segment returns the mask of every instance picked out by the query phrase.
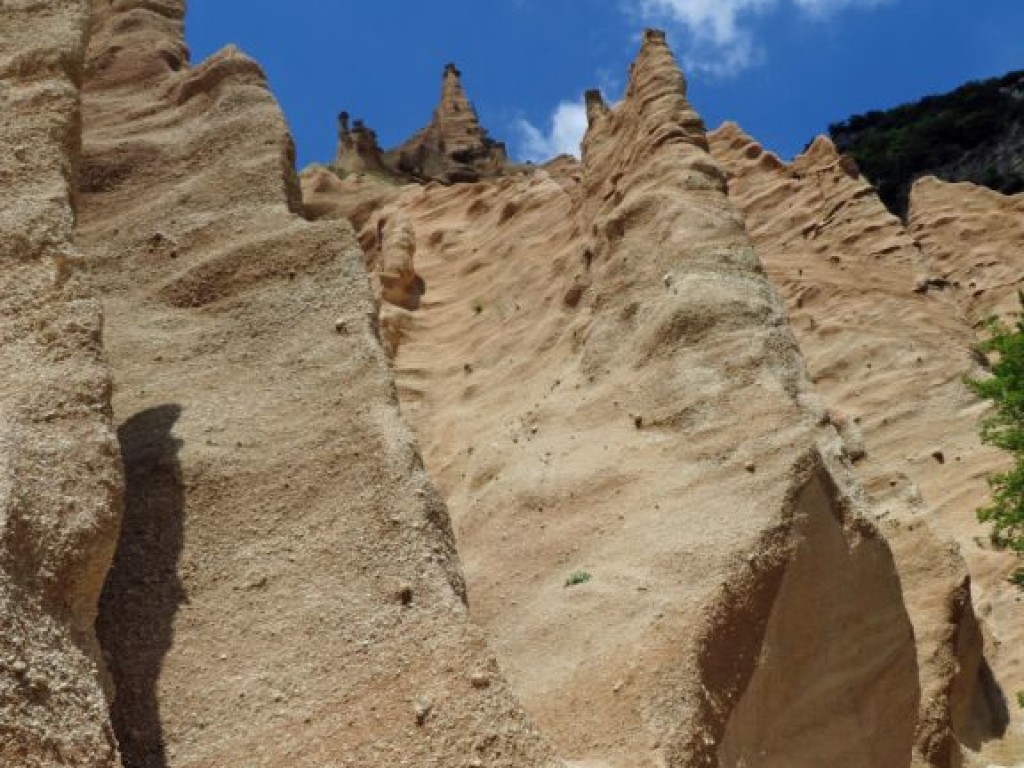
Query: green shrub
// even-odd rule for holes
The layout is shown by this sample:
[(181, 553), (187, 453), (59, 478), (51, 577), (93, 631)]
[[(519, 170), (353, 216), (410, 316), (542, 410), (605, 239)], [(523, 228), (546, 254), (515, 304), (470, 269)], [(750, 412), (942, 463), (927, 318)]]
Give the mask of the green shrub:
[(569, 576), (565, 583), (565, 587), (571, 587), (587, 583), (592, 580), (592, 576), (589, 572), (583, 571), (576, 571)]
[[(862, 172), (876, 187), (882, 199), (892, 212), (902, 216), (906, 213), (910, 188), (916, 178), (932, 174), (943, 176), (966, 157), (995, 158), (1000, 141), (1019, 147), (1016, 135), (1024, 121), (1024, 102), (1018, 95), (1024, 83), (1024, 72), (1012, 72), (1002, 77), (967, 84), (947, 94), (932, 96), (885, 111), (873, 111), (829, 126), (829, 131), (839, 150), (853, 156)], [(968, 172), (957, 172), (956, 179), (966, 178), (1009, 194), (1024, 183), (1024, 174), (1005, 168), (1003, 173), (984, 167)]]
[[(980, 346), (981, 352), (993, 356), (992, 375), (982, 379), (967, 379), (967, 384), (980, 396), (993, 402), (996, 410), (981, 423), (981, 435), (984, 442), (1010, 453), (1015, 461), (1013, 467), (1007, 471), (990, 476), (989, 481), (992, 491), (992, 502), (978, 511), (978, 517), (983, 522), (992, 523), (991, 537), (994, 544), (1024, 554), (1024, 319), (1018, 319), (1013, 329), (994, 317), (988, 323), (989, 337)], [(1024, 569), (1020, 569), (1012, 578), (1016, 583), (1024, 585)], [(1018, 292), (1019, 300), (1024, 309), (1024, 292)]]

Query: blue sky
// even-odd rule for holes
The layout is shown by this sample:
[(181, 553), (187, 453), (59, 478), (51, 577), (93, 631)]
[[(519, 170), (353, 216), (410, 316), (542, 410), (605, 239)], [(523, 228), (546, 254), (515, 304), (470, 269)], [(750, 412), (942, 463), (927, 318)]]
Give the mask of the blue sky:
[(233, 42), (262, 63), (296, 137), (300, 165), (331, 159), (334, 151), (337, 113), (343, 109), (366, 120), (387, 147), (398, 144), (427, 122), (438, 97), (444, 63), (455, 61), (485, 126), (520, 159), (534, 159), (575, 146), (583, 121), (580, 101), (585, 88), (602, 87), (611, 100), (618, 96), (644, 26), (664, 26), (689, 78), (691, 99), (711, 127), (733, 118), (765, 145), (789, 158), (830, 123), (868, 109), (888, 107), (976, 79), (1024, 68), (1024, 0), (584, 0), (290, 0), (190, 0), (186, 31), (195, 62)]

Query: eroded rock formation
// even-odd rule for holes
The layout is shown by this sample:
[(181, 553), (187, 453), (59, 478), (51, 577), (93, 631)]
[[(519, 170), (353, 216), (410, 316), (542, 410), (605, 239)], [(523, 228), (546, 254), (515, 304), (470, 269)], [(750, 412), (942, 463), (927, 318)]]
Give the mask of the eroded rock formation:
[(910, 230), (921, 244), (928, 258), (932, 276), (947, 285), (964, 313), (975, 326), (981, 327), (990, 315), (1008, 316), (1021, 310), (1017, 295), (1024, 286), (1024, 268), (1020, 257), (1024, 244), (1024, 195), (1009, 196), (969, 183), (948, 183), (933, 177), (925, 177), (912, 187), (908, 220)]
[[(979, 544), (971, 516), (986, 473), (1002, 462), (973, 436), (981, 406), (961, 386), (975, 336), (958, 311), (955, 281), (880, 204), (855, 167), (823, 139), (787, 166), (732, 126), (708, 138), (662, 32), (647, 31), (623, 100), (613, 107), (590, 91), (584, 155), (507, 175), (504, 150), (484, 133), (452, 66), (431, 125), (398, 150), (384, 155), (366, 125), (342, 122), (335, 168), (308, 168), (299, 184), (288, 130), (257, 63), (230, 47), (193, 68), (183, 41), (184, 0), (101, 0), (57, 6), (27, 0), (2, 10), (3, 175), (26, 182), (1, 190), (0, 243), (12, 265), (0, 283), (3, 376), (0, 441), (0, 762), (50, 768), (377, 765), (554, 766), (553, 753), (578, 766), (957, 766), (976, 757), (1012, 762), (1014, 747), (990, 747), (1009, 719), (1003, 695), (1021, 680), (1006, 557)], [(102, 296), (127, 499), (112, 571), (121, 487), (97, 305), (85, 276)], [(110, 672), (107, 699), (92, 625), (104, 576), (98, 630)]]
[(358, 120), (350, 124), (349, 113), (342, 112), (339, 116), (338, 146), (333, 166), (341, 175), (365, 173), (390, 174), (384, 163), (383, 153), (378, 143), (376, 133), (367, 127), (363, 121)]
[(78, 239), (107, 298), (107, 345), (117, 384), (115, 403), (128, 479), (126, 519), (116, 561), (104, 593), (100, 633), (118, 691), (112, 711), (127, 766), (282, 766), (431, 764), (546, 765), (548, 754), (512, 697), (478, 631), (470, 626), (445, 506), (425, 474), (410, 432), (400, 421), (388, 367), (375, 333), (375, 311), (361, 252), (348, 224), (308, 222), (297, 214), (298, 188), (287, 127), (256, 62), (229, 48), (193, 68), (181, 54), (182, 1), (95, 2), (85, 95), (84, 173)]
[[(931, 270), (926, 256), (898, 219), (890, 214), (851, 161), (839, 155), (829, 139), (821, 137), (791, 164), (784, 164), (732, 123), (711, 134), (712, 153), (730, 173), (730, 195), (743, 213), (771, 280), (787, 299), (794, 331), (807, 360), (812, 381), (825, 397), (871, 499), (874, 512), (894, 548), (917, 637), (923, 694), (917, 757), (930, 766), (960, 765), (960, 743), (975, 751), (1006, 729), (1006, 712), (991, 681), (971, 603), (970, 583), (960, 550), (967, 556), (986, 615), (1002, 602), (1007, 586), (995, 563), (1006, 558), (976, 544), (979, 530), (974, 512), (986, 492), (985, 474), (1003, 467), (1004, 456), (979, 444), (976, 426), (983, 406), (968, 392), (961, 377), (976, 369), (974, 332), (960, 314), (952, 292), (924, 280)], [(1011, 626), (1017, 622), (1000, 610), (993, 618)], [(990, 643), (989, 655), (998, 665), (1005, 657)]]
[[(339, 114), (339, 136), (336, 157), (329, 169), (342, 178), (353, 176), (358, 184), (366, 173), (375, 176), (370, 181), (374, 187), (379, 180), (392, 183), (411, 182), (470, 183), (504, 174), (509, 166), (505, 145), (492, 139), (482, 126), (461, 82), (461, 74), (454, 64), (448, 64), (444, 71), (441, 97), (428, 126), (398, 147), (386, 152), (380, 149), (376, 135), (361, 119), (351, 123), (347, 112)], [(330, 195), (336, 201), (350, 196), (346, 195)], [(328, 211), (318, 211), (316, 215), (325, 216)]]
[(118, 451), (111, 426), (110, 379), (101, 348), (102, 310), (82, 272), (82, 254), (73, 246), (75, 183), (79, 160), (79, 96), (88, 23), (88, 3), (71, 0), (62, 3), (20, 2), (0, 7), (0, 227), (0, 505), (0, 765), (23, 768), (115, 768), (119, 762), (102, 683), (102, 663), (94, 631), (98, 597), (117, 541), (122, 485)]
[[(593, 97), (582, 169), (569, 163), (473, 186), (409, 188), (382, 209), (380, 217), (404, 216), (417, 234), (416, 266), (429, 288), (418, 311), (405, 313), (393, 342), (402, 408), (417, 428), (429, 469), (450, 503), (475, 616), (486, 627), (519, 696), (564, 757), (610, 766), (723, 764), (769, 759), (788, 765), (908, 765), (918, 723), (919, 685), (912, 633), (889, 548), (865, 518), (862, 493), (839, 454), (840, 441), (809, 384), (780, 299), (765, 278), (739, 216), (726, 197), (724, 174), (708, 154), (702, 122), (685, 100), (685, 84), (661, 34), (651, 32), (644, 43), (623, 102), (612, 110)], [(767, 702), (791, 698), (797, 689), (805, 695), (800, 705), (778, 711)], [(857, 735), (865, 724), (879, 737), (866, 742)], [(843, 658), (842, 671), (827, 669), (826, 658)], [(372, 241), (373, 220), (364, 224), (361, 241)]]
[(467, 96), (461, 81), (461, 73), (454, 64), (448, 64), (444, 70), (441, 98), (429, 125), (399, 147), (388, 152), (386, 156), (391, 167), (406, 176), (418, 179), (439, 181), (443, 183), (474, 182), (482, 178), (499, 174), (504, 170), (507, 160), (505, 145), (492, 139), (480, 124), (476, 111)]

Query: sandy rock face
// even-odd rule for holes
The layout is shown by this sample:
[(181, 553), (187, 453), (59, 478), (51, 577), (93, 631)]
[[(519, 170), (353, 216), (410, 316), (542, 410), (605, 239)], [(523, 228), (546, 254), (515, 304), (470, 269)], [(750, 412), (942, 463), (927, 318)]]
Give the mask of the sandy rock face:
[[(419, 310), (404, 313), (395, 362), (402, 405), (422, 440), (428, 469), (449, 501), (475, 619), (485, 627), (517, 693), (562, 756), (583, 765), (910, 765), (920, 695), (912, 634), (888, 546), (861, 514), (862, 494), (839, 454), (840, 441), (810, 387), (781, 300), (766, 280), (739, 215), (726, 198), (725, 175), (708, 153), (702, 122), (685, 99), (685, 83), (662, 35), (650, 32), (635, 65), (625, 100), (613, 110), (594, 100), (582, 169), (567, 161), (529, 174), (470, 186), (406, 188), (378, 216), (409, 221), (416, 238), (416, 270), (427, 286)], [(372, 221), (359, 236), (372, 244)]]
[(359, 234), (362, 247), (368, 252), (379, 248), (378, 238), (380, 234), (375, 227), (365, 227), (372, 218), (378, 222), (377, 212), (400, 195), (400, 186), (373, 175), (356, 173), (340, 178), (338, 174), (327, 167), (315, 165), (303, 170), (300, 177), (304, 211), (305, 215), (312, 220), (327, 219), (348, 220)]
[[(1013, 725), (1002, 691), (1021, 688), (1021, 625), (1004, 582), (1008, 559), (979, 545), (971, 517), (985, 475), (1001, 461), (973, 438), (979, 406), (958, 383), (975, 337), (957, 314), (955, 287), (826, 140), (786, 166), (732, 126), (708, 138), (662, 32), (647, 31), (623, 101), (612, 109), (591, 91), (583, 163), (568, 158), (506, 176), (504, 150), (484, 133), (452, 66), (431, 126), (386, 157), (365, 125), (343, 125), (336, 172), (316, 167), (296, 177), (291, 139), (259, 65), (231, 46), (193, 68), (183, 41), (184, 0), (98, 0), (55, 4), (25, 0), (4, 6), (0, 40), (0, 176), (18, 181), (0, 188), (0, 307), (0, 764), (37, 767), (174, 768), (437, 765), (555, 768), (554, 752), (574, 766), (946, 767), (1017, 759), (997, 736)], [(424, 457), (399, 412), (416, 426)]]
[(114, 404), (128, 480), (126, 515), (114, 568), (104, 590), (99, 632), (117, 690), (112, 713), (126, 766), (194, 766), (454, 765), (543, 766), (549, 754), (520, 710), (477, 631), (467, 621), (463, 582), (444, 505), (427, 478), (411, 435), (399, 418), (393, 382), (375, 332), (375, 308), (360, 249), (349, 226), (335, 222), (310, 223), (297, 214), (298, 189), (285, 122), (256, 63), (230, 48), (195, 67), (165, 54), (181, 50), (182, 2), (97, 2), (84, 103), (84, 166), (79, 241), (106, 296), (108, 348), (117, 386)]
[(794, 331), (806, 356), (811, 379), (823, 394), (871, 499), (874, 513), (894, 548), (916, 637), (923, 692), (917, 758), (930, 765), (959, 765), (961, 748), (978, 753), (1007, 730), (1007, 711), (988, 665), (991, 660), (1003, 685), (1012, 686), (1014, 657), (990, 638), (985, 661), (982, 640), (971, 602), (971, 574), (978, 606), (996, 632), (1016, 634), (1017, 620), (1004, 608), (1012, 559), (977, 544), (985, 539), (974, 513), (987, 493), (986, 474), (1002, 467), (1006, 457), (980, 444), (976, 427), (984, 407), (965, 388), (961, 376), (976, 370), (973, 331), (960, 313), (953, 293), (938, 286), (919, 289), (929, 261), (898, 219), (890, 215), (851, 161), (838, 155), (828, 138), (821, 138), (791, 164), (784, 164), (731, 123), (710, 135), (712, 153), (730, 173), (730, 195), (742, 212), (771, 279), (787, 299)]
[(381, 284), (383, 301), (410, 310), (418, 309), (425, 287), (424, 280), (415, 272), (416, 234), (409, 222), (400, 217), (396, 217), (386, 222), (382, 221), (378, 223), (378, 229), (381, 233), (382, 260), (379, 277)]
[(5, 5), (0, 30), (0, 257), (4, 266), (0, 279), (0, 765), (30, 768), (113, 768), (120, 765), (102, 686), (102, 666), (93, 627), (99, 595), (116, 544), (123, 482), (110, 417), (110, 381), (101, 350), (102, 310), (82, 277), (82, 257), (72, 244), (74, 187), (79, 157), (79, 92), (87, 27), (87, 3), (70, 1), (63, 3), (25, 2)]
[(917, 238), (929, 260), (930, 276), (946, 285), (971, 324), (979, 327), (993, 313), (1004, 317), (1021, 309), (1016, 293), (1024, 287), (1024, 268), (1020, 256), (1024, 243), (1024, 195), (1009, 196), (969, 183), (947, 183), (931, 176), (918, 181), (912, 189), (908, 219), (910, 231)]
[[(704, 369), (697, 380), (652, 390), (655, 413), (680, 406), (679, 398), (693, 398), (696, 408), (719, 402), (704, 413), (707, 420), (740, 440), (735, 458), (745, 455), (744, 470), (776, 483), (774, 523), (763, 529), (747, 565), (715, 594), (708, 634), (699, 640), (696, 660), (702, 692), (690, 721), (685, 716), (668, 753), (681, 765), (700, 759), (728, 764), (898, 764), (905, 760), (914, 716), (907, 708), (918, 695), (911, 673), (902, 603), (884, 540), (856, 513), (854, 498), (859, 491), (841, 465), (820, 448), (827, 436), (797, 431), (820, 417), (779, 299), (765, 278), (743, 227), (725, 196), (724, 175), (708, 154), (702, 125), (684, 99), (685, 86), (661, 34), (649, 31), (622, 105), (593, 121), (584, 144), (584, 212), (595, 238), (596, 285), (607, 282), (607, 305), (595, 325), (597, 359), (605, 365), (602, 342), (620, 335), (619, 345), (650, 366), (653, 381), (678, 382), (681, 371)], [(771, 497), (763, 486), (751, 497), (739, 482), (718, 487), (717, 494), (732, 496), (726, 521), (739, 531), (758, 518), (742, 510), (756, 497), (758, 507)], [(870, 745), (860, 741), (864, 720), (876, 723), (878, 739)], [(804, 450), (822, 457), (810, 473), (798, 463)], [(781, 454), (798, 459), (789, 474), (772, 465)], [(870, 616), (853, 639), (844, 635), (844, 624)], [(778, 552), (780, 525), (789, 522), (787, 552)], [(864, 698), (852, 710), (847, 698), (852, 687), (864, 690)], [(844, 563), (827, 586), (820, 581), (838, 561)], [(772, 712), (769, 702), (787, 700), (794, 704)], [(628, 307), (640, 297), (641, 310), (632, 318)], [(834, 734), (826, 741), (815, 734), (825, 727)], [(882, 695), (877, 674), (888, 678)], [(759, 639), (748, 634), (752, 625), (762, 633)]]
[(983, 407), (963, 385), (962, 375), (976, 370), (974, 333), (959, 314), (953, 296), (941, 290), (915, 291), (919, 276), (927, 270), (927, 259), (896, 217), (889, 214), (871, 188), (852, 166), (844, 166), (828, 140), (821, 138), (791, 165), (783, 164), (733, 124), (711, 134), (712, 152), (730, 173), (730, 196), (743, 212), (769, 276), (788, 301), (793, 329), (807, 358), (811, 379), (824, 395), (880, 516), (904, 520), (927, 509), (929, 522), (947, 536), (967, 540), (978, 531), (972, 508), (986, 491), (984, 476), (1004, 461), (998, 453), (980, 446), (976, 423)]

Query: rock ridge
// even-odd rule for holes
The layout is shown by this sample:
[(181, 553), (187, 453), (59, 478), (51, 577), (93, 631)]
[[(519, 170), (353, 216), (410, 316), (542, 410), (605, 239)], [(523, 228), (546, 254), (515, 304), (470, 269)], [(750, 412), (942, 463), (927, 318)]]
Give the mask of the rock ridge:
[(872, 513), (894, 549), (909, 612), (915, 628), (923, 693), (915, 760), (934, 766), (958, 765), (1007, 728), (988, 662), (1001, 666), (997, 646), (981, 637), (974, 611), (968, 572), (978, 575), (974, 592), (983, 598), (979, 608), (1001, 624), (1000, 611), (992, 616), (988, 595), (1001, 589), (988, 573), (992, 554), (978, 549), (974, 508), (986, 492), (985, 475), (1001, 466), (1002, 456), (980, 444), (976, 432), (978, 405), (961, 380), (975, 366), (973, 333), (948, 290), (918, 290), (923, 275), (931, 274), (926, 254), (897, 217), (891, 215), (852, 161), (839, 155), (829, 138), (821, 137), (790, 164), (783, 163), (733, 123), (710, 134), (712, 153), (729, 173), (730, 196), (742, 212), (770, 277), (788, 301), (792, 326), (808, 362), (811, 378), (823, 396), (871, 500)]

